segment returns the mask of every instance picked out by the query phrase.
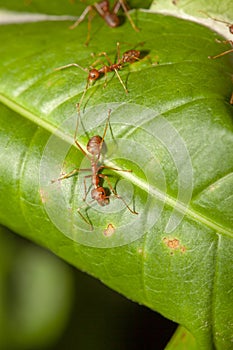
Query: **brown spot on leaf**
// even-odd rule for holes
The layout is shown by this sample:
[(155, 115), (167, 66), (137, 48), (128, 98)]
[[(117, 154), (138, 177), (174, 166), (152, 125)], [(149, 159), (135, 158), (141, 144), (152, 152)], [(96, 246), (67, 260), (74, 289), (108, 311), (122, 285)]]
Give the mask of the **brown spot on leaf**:
[(107, 237), (109, 237), (113, 235), (115, 231), (115, 227), (110, 223), (110, 225), (109, 223), (107, 227), (104, 231), (104, 235)]
[[(164, 239), (163, 237), (163, 241), (167, 246), (168, 247), (172, 250), (174, 251), (175, 250), (179, 250), (183, 253), (188, 249), (184, 246), (180, 245), (180, 241), (176, 238), (173, 238), (173, 239), (165, 237)], [(170, 253), (173, 254), (173, 253), (174, 252)]]
[(40, 190), (39, 188), (39, 193), (41, 200), (43, 204), (46, 203), (47, 199), (47, 193), (41, 188)]

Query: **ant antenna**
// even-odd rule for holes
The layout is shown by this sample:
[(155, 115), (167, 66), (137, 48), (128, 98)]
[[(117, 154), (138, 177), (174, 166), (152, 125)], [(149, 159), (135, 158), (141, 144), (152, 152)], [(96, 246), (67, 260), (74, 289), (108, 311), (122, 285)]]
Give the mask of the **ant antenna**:
[[(214, 17), (209, 14), (205, 11), (200, 10), (199, 12), (204, 14), (205, 15), (209, 18), (217, 22), (219, 22), (225, 24), (229, 27), (230, 32), (233, 34), (233, 26), (230, 22), (220, 19)], [(232, 32), (231, 29), (231, 25), (232, 27)]]

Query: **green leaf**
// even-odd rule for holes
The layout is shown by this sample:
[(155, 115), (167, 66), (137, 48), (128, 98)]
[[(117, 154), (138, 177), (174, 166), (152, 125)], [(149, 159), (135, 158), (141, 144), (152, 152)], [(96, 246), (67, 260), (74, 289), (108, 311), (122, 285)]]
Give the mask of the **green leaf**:
[[(110, 30), (96, 17), (89, 46), (85, 48), (86, 24), (82, 23), (75, 31), (69, 31), (69, 23), (62, 22), (15, 25), (0, 28), (0, 34), (4, 39), (1, 49), (0, 83), (2, 107), (1, 111), (0, 178), (0, 222), (14, 231), (48, 248), (75, 266), (91, 274), (122, 294), (157, 311), (187, 328), (195, 338), (199, 349), (230, 349), (232, 342), (232, 272), (233, 234), (232, 230), (233, 136), (232, 109), (229, 102), (232, 91), (230, 55), (214, 60), (207, 58), (226, 49), (226, 45), (216, 43), (217, 34), (197, 24), (166, 16), (138, 12), (135, 20), (141, 31), (135, 33), (127, 21), (117, 29)], [(145, 56), (140, 61), (122, 68), (120, 75), (130, 93), (126, 94), (120, 82), (113, 73), (109, 73), (107, 86), (103, 89), (103, 78), (88, 89), (81, 107), (81, 124), (78, 131), (78, 139), (84, 148), (89, 136), (102, 135), (109, 108), (111, 125), (106, 136), (108, 151), (107, 164), (126, 169), (133, 169), (132, 173), (103, 170), (113, 185), (131, 207), (135, 207), (140, 215), (133, 215), (120, 200), (112, 197), (108, 206), (102, 208), (92, 203), (86, 212), (83, 200), (83, 175), (52, 184), (62, 171), (69, 171), (82, 165), (83, 155), (72, 146), (77, 115), (75, 104), (79, 101), (86, 86), (86, 72), (74, 67), (58, 71), (53, 69), (74, 62), (88, 68), (95, 59), (90, 54), (106, 51), (114, 61), (117, 41), (121, 41), (121, 53), (136, 46)], [(88, 216), (96, 230), (90, 232), (90, 227), (77, 212), (79, 206), (84, 216)], [(115, 227), (115, 233), (108, 237), (103, 234), (110, 223)]]
[(196, 17), (202, 16), (200, 11), (204, 11), (210, 14), (220, 16), (224, 16), (225, 18), (232, 19), (232, 14), (233, 6), (232, 1), (228, 0), (223, 1), (219, 0), (211, 1), (213, 0), (200, 0), (191, 2), (186, 0), (176, 0), (172, 1), (166, 0), (161, 1), (157, 1), (152, 3), (151, 9), (154, 11), (162, 11), (164, 10), (171, 11), (174, 13), (181, 13), (181, 11), (184, 13), (190, 14)]
[[(0, 9), (11, 11), (15, 11), (41, 14), (43, 13), (53, 15), (72, 15), (79, 16), (84, 10), (88, 5), (92, 5), (95, 1), (88, 0), (84, 1), (75, 1), (59, 0), (59, 6), (57, 0), (50, 0), (49, 2), (45, 0), (21, 1), (16, 0), (8, 1), (4, 0), (0, 0)], [(127, 2), (131, 9), (138, 8), (149, 8), (153, 0), (131, 0)], [(113, 6), (114, 2), (110, 0), (110, 6)]]
[(42, 348), (54, 342), (65, 327), (67, 318), (70, 313), (73, 296), (73, 283), (71, 273), (65, 264), (52, 255), (38, 247), (35, 246), (16, 237), (9, 231), (0, 226), (0, 288), (0, 324), (1, 328), (0, 341), (0, 345), (1, 349), (25, 349)]
[(172, 338), (169, 342), (165, 349), (166, 350), (187, 350), (185, 349), (193, 350), (197, 350), (198, 348), (196, 345), (195, 339), (194, 338), (187, 330), (180, 326), (179, 326), (176, 331)]

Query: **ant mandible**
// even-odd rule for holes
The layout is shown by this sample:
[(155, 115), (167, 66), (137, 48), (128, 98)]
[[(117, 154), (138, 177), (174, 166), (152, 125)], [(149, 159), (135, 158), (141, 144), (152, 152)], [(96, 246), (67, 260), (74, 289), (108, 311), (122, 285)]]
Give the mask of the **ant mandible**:
[[(104, 145), (106, 149), (105, 141), (104, 141), (109, 124), (111, 110), (108, 111), (108, 115), (104, 131), (102, 136), (96, 135), (90, 138), (88, 142), (86, 147), (87, 151), (85, 151), (77, 139), (77, 134), (80, 116), (79, 112), (79, 108), (77, 105), (78, 113), (78, 119), (74, 139), (76, 145), (80, 150), (89, 160), (91, 165), (90, 169), (75, 169), (68, 173), (61, 176), (57, 179), (52, 181), (52, 183), (66, 179), (76, 175), (82, 171), (90, 171), (92, 175), (86, 175), (84, 178), (84, 189), (85, 195), (83, 199), (85, 202), (88, 193), (86, 183), (86, 178), (91, 178), (93, 188), (91, 191), (91, 196), (92, 200), (91, 203), (95, 201), (101, 206), (105, 206), (109, 204), (109, 201), (111, 194), (116, 198), (121, 200), (129, 211), (133, 214), (138, 214), (135, 210), (131, 209), (124, 199), (120, 196), (112, 186), (109, 180), (107, 175), (102, 174), (101, 171), (106, 168), (112, 170), (117, 171), (128, 172), (132, 172), (132, 170), (127, 170), (119, 169), (100, 164), (100, 159)], [(91, 226), (91, 229), (93, 229), (92, 225), (84, 216), (81, 212), (82, 205), (77, 210), (83, 220)], [(109, 189), (102, 186), (101, 184), (104, 180), (108, 183)]]
[[(94, 82), (102, 76), (104, 75), (106, 77), (108, 72), (115, 72), (118, 78), (126, 93), (129, 93), (125, 85), (118, 72), (118, 70), (122, 69), (125, 64), (129, 63), (131, 64), (140, 59), (140, 51), (132, 49), (127, 51), (123, 53), (122, 57), (120, 57), (120, 45), (121, 44), (117, 43), (117, 63), (112, 63), (105, 51), (97, 55), (100, 56), (105, 56), (106, 60), (108, 61), (108, 65), (103, 65), (99, 69), (93, 68), (100, 60), (95, 61), (90, 68), (92, 69), (84, 68), (76, 63), (71, 63), (67, 65), (56, 68), (55, 70), (60, 70), (65, 69), (71, 67), (77, 67), (88, 73), (87, 82), (84, 91), (78, 104), (78, 108), (80, 108), (85, 95), (87, 91), (90, 84)], [(106, 78), (104, 86), (108, 83)]]
[[(85, 18), (87, 14), (93, 10), (95, 10), (103, 19), (109, 27), (114, 28), (119, 26), (120, 24), (120, 19), (118, 15), (117, 14), (120, 8), (122, 8), (126, 15), (132, 27), (135, 31), (139, 31), (128, 12), (128, 6), (126, 1), (124, 0), (119, 0), (115, 1), (115, 2), (112, 9), (110, 9), (110, 5), (108, 0), (103, 0), (105, 1), (100, 1), (86, 7), (86, 8), (75, 23), (71, 26), (70, 25), (70, 29), (73, 29), (79, 25)], [(85, 43), (87, 46), (90, 40), (90, 18), (88, 18), (88, 32), (87, 39)]]

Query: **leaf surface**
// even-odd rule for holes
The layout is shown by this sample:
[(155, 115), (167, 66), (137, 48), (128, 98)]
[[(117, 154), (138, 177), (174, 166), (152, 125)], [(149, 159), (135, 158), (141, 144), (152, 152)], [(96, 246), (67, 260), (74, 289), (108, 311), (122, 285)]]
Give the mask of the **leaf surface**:
[[(0, 28), (0, 36), (5, 38), (1, 47), (0, 85), (2, 106), (1, 111), (0, 189), (1, 201), (0, 220), (2, 224), (48, 248), (75, 266), (93, 275), (124, 295), (157, 311), (187, 328), (195, 337), (200, 349), (230, 349), (232, 342), (232, 283), (233, 159), (233, 137), (232, 107), (229, 103), (232, 90), (232, 65), (230, 55), (211, 61), (207, 56), (219, 53), (225, 46), (215, 43), (217, 35), (206, 28), (193, 23), (165, 16), (138, 12), (136, 21), (141, 30), (137, 34), (126, 21), (123, 26), (110, 31), (97, 17), (89, 46), (85, 48), (86, 24), (81, 24), (74, 32), (68, 29), (69, 23), (62, 22), (15, 25)], [(132, 174), (104, 170), (117, 190), (140, 215), (132, 215), (120, 200), (112, 197), (109, 206), (101, 208), (93, 204), (87, 211), (82, 207), (83, 215), (88, 215), (95, 228), (94, 232), (77, 213), (77, 208), (83, 205), (83, 175), (51, 185), (51, 181), (62, 172), (83, 166), (83, 154), (72, 146), (77, 115), (75, 104), (79, 101), (86, 86), (87, 73), (75, 67), (58, 71), (53, 69), (74, 62), (88, 68), (93, 62), (92, 53), (107, 52), (113, 62), (116, 56), (116, 44), (121, 41), (121, 53), (137, 46), (144, 56), (139, 62), (123, 67), (120, 74), (129, 91), (127, 95), (115, 74), (109, 72), (107, 86), (103, 89), (103, 77), (89, 88), (81, 107), (81, 125), (78, 131), (78, 139), (84, 148), (89, 136), (102, 135), (109, 108), (111, 126), (108, 130), (105, 141), (109, 149), (106, 163), (125, 169), (132, 169)], [(103, 234), (109, 223), (114, 224), (115, 232), (110, 238)]]
[[(74, 1), (60, 0), (59, 3), (55, 0), (47, 1), (43, 0), (23, 1), (11, 0), (13, 1), (0, 0), (0, 9), (11, 11), (15, 11), (28, 13), (32, 13), (43, 14), (41, 13), (52, 15), (70, 15), (79, 16), (85, 9), (89, 5), (91, 5), (96, 2), (91, 0), (81, 1)], [(138, 8), (149, 8), (153, 0), (131, 0), (126, 2), (131, 9)], [(115, 1), (110, 1), (110, 7), (111, 9)]]

